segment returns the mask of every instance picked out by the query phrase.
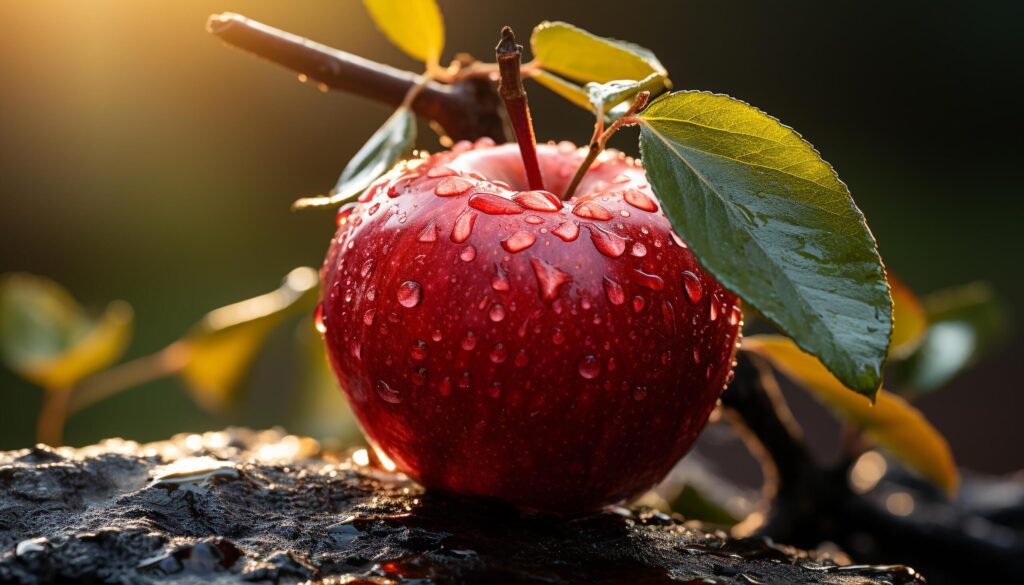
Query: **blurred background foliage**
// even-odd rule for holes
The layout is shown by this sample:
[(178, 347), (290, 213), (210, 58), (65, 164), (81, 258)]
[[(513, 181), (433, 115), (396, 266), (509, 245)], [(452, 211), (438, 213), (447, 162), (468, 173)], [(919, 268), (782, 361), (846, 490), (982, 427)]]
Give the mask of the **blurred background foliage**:
[[(194, 330), (211, 309), (271, 291), (295, 265), (318, 266), (335, 225), (332, 213), (288, 213), (293, 198), (327, 191), (346, 162), (390, 114), (387, 107), (299, 83), (292, 74), (221, 45), (203, 30), (207, 15), (228, 9), (333, 46), (411, 70), (421, 67), (386, 42), (357, 0), (313, 1), (287, 4), (262, 0), (145, 4), (123, 0), (94, 3), (41, 0), (0, 5), (0, 212), (0, 272), (23, 271), (47, 276), (66, 286), (91, 318), (125, 316), (121, 298), (134, 307), (135, 327), (125, 359), (150, 355)], [(724, 92), (752, 103), (800, 130), (837, 168), (864, 210), (889, 268), (919, 294), (984, 279), (1008, 301), (1011, 320), (1024, 306), (1016, 224), (1024, 208), (1017, 191), (1016, 79), (1021, 78), (1020, 4), (986, 4), (754, 2), (591, 2), (585, 11), (576, 2), (460, 3), (442, 1), (448, 37), (445, 59), (462, 50), (487, 58), (503, 23), (525, 32), (542, 19), (564, 19), (596, 33), (640, 42), (656, 52), (678, 87)], [(294, 432), (354, 438), (352, 426), (343, 424), (343, 401), (320, 362), (308, 306), (269, 336), (240, 385), (246, 389), (237, 408), (202, 410), (182, 390), (181, 378), (166, 378), (82, 408), (67, 425), (66, 442), (81, 445), (112, 434), (146, 440), (240, 423), (258, 427), (284, 423)], [(999, 447), (1024, 441), (1014, 408), (1020, 385), (1014, 361), (1024, 347), (1024, 336), (999, 312), (971, 316), (1013, 335), (973, 370), (947, 384), (919, 361), (957, 358), (923, 351), (959, 334), (960, 347), (971, 347), (957, 323), (924, 337), (920, 356), (903, 363), (892, 379), (946, 389), (914, 400), (949, 440), (960, 465), (990, 473), (1024, 468), (1024, 451)], [(0, 371), (0, 450), (31, 443), (43, 393), (6, 369)], [(590, 116), (534, 84), (528, 85), (539, 139), (587, 140), (591, 130)], [(803, 393), (786, 392), (816, 451), (826, 455), (838, 451), (839, 435), (832, 418)], [(970, 310), (980, 287), (925, 298), (926, 311), (935, 318)], [(713, 431), (702, 437), (703, 452), (712, 459), (740, 457)], [(612, 142), (628, 151), (635, 148), (635, 133), (626, 130)], [(433, 148), (430, 131), (422, 130), (421, 144)]]

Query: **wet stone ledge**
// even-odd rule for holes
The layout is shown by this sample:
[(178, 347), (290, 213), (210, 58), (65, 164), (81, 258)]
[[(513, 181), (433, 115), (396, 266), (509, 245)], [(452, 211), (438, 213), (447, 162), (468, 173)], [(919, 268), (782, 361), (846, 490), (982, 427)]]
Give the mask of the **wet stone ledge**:
[[(900, 566), (839, 566), (825, 554), (800, 551), (754, 539), (733, 539), (651, 510), (618, 508), (570, 521), (522, 514), (495, 504), (426, 494), (416, 484), (322, 448), (316, 441), (279, 432), (233, 429), (201, 435), (179, 435), (167, 441), (145, 444), (113, 439), (81, 449), (40, 447), (0, 453), (0, 583), (83, 582), (92, 583), (213, 582), (438, 583), (684, 583), (688, 584), (829, 583), (924, 583), (913, 570)], [(365, 463), (365, 450), (353, 458)]]

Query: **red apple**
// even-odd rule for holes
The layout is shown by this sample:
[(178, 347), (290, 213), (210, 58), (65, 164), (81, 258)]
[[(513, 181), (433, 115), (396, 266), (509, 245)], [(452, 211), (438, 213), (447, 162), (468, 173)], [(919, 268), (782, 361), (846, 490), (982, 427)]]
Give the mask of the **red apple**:
[(482, 141), (403, 163), (368, 189), (355, 207), (343, 210), (322, 273), (324, 296), (319, 318), (334, 371), (374, 449), (425, 486), (460, 494), (497, 498), (525, 508), (569, 515), (633, 497), (657, 483), (693, 444), (729, 378), (740, 325), (738, 300), (705, 272), (669, 225), (638, 161), (607, 150), (584, 176), (574, 199), (559, 201), (585, 152), (568, 143), (540, 145), (538, 154), (547, 192), (528, 190), (518, 147)]

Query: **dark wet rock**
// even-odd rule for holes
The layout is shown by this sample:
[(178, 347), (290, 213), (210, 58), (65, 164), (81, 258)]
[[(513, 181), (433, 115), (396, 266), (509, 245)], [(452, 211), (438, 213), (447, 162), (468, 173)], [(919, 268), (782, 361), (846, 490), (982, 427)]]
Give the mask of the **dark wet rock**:
[(761, 583), (916, 583), (924, 581), (905, 566), (839, 566), (825, 553), (810, 553), (753, 539), (733, 539), (651, 510), (616, 508), (590, 516), (566, 520), (523, 514), (491, 502), (469, 501), (424, 492), (413, 483), (322, 449), (315, 441), (278, 432), (234, 429), (205, 435), (180, 435), (168, 441), (142, 445), (116, 439), (80, 449), (40, 447), (0, 454), (0, 582), (26, 583), (51, 582), (132, 583), (163, 582), (292, 582), (321, 580), (332, 583), (707, 583), (747, 585)]

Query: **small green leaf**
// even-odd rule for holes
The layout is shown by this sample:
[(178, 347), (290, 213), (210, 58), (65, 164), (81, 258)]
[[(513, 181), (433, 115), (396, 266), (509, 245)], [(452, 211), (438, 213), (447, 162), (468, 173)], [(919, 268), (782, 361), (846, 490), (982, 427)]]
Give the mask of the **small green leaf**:
[(682, 515), (688, 520), (694, 520), (724, 526), (733, 526), (739, 521), (726, 507), (715, 500), (702, 490), (690, 483), (683, 485), (679, 493), (670, 503), (671, 510)]
[(700, 92), (677, 92), (655, 100), (642, 114), (640, 148), (650, 182), (675, 230), (692, 249), (699, 260), (718, 280), (823, 363), (845, 386), (870, 397), (879, 388), (892, 328), (892, 303), (883, 267), (874, 240), (848, 190), (814, 148), (791, 129), (749, 105), (726, 96)]
[(590, 82), (605, 83), (615, 80), (640, 80), (657, 73), (666, 89), (672, 88), (665, 69), (650, 50), (634, 44), (597, 36), (564, 22), (543, 22), (533, 29), (531, 44), (534, 56), (541, 68), (573, 81), (586, 84)]
[(652, 97), (663, 89), (663, 83), (658, 74), (653, 74), (639, 81), (631, 80), (616, 80), (601, 84), (595, 83), (588, 83), (584, 88), (587, 93), (589, 102), (594, 110), (603, 114), (615, 106), (632, 99), (643, 90), (651, 92)]
[(64, 288), (49, 279), (27, 274), (9, 274), (0, 277), (0, 352), (9, 367), (23, 377), (45, 388), (66, 389), (88, 376), (114, 363), (123, 353), (131, 337), (133, 314), (131, 307), (122, 301), (113, 301), (98, 319), (92, 319)]
[(416, 121), (414, 115), (408, 107), (400, 107), (371, 137), (357, 153), (344, 169), (335, 187), (327, 197), (316, 197), (301, 199), (295, 202), (292, 207), (296, 210), (317, 207), (337, 206), (352, 200), (357, 197), (378, 178), (392, 168), (413, 146), (416, 136)]
[(443, 20), (440, 10), (435, 0), (364, 0), (365, 5), (379, 29), (384, 33), (391, 42), (412, 57), (427, 64), (429, 69), (437, 66), (445, 43), (445, 32)]
[(314, 268), (302, 267), (289, 272), (280, 287), (275, 291), (214, 310), (206, 315), (180, 342), (188, 353), (182, 374), (197, 402), (202, 406), (211, 410), (222, 410), (231, 405), (236, 397), (236, 391), (250, 365), (272, 331), (290, 316), (311, 311), (319, 298), (318, 276)]
[(897, 365), (896, 376), (908, 390), (908, 394), (924, 394), (940, 388), (974, 364), (989, 350), (1003, 339), (1008, 331), (1008, 317), (1006, 308), (988, 284), (979, 282), (941, 291), (925, 297), (923, 303), (931, 324), (916, 351), (904, 362)]
[(804, 388), (840, 416), (858, 425), (865, 433), (927, 479), (948, 493), (956, 493), (959, 483), (959, 474), (948, 443), (939, 431), (930, 424), (923, 414), (899, 396), (881, 389), (874, 404), (859, 396), (847, 392), (842, 384), (822, 366), (821, 362), (798, 348), (791, 340), (775, 335), (754, 335), (743, 339), (743, 349), (761, 355), (785, 375)]
[(586, 110), (592, 110), (592, 108), (587, 91), (582, 87), (555, 75), (543, 70), (537, 70), (531, 78), (570, 102)]

